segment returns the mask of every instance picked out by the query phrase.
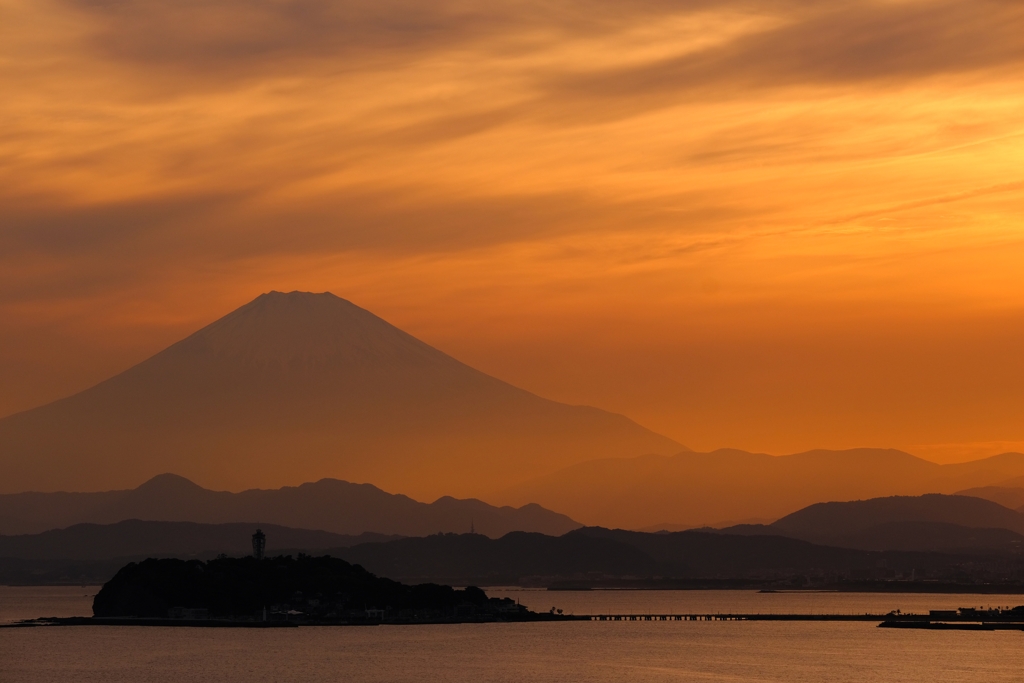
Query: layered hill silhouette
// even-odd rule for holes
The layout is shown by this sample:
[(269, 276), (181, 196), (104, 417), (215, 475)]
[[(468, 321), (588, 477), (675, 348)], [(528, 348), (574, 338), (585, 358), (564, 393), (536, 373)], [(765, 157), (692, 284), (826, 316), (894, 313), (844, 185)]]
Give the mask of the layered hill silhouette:
[(1024, 551), (1024, 514), (984, 499), (958, 495), (928, 494), (916, 497), (898, 496), (847, 502), (818, 503), (786, 516), (769, 525), (739, 525), (723, 529), (721, 533), (747, 535), (776, 535), (803, 540), (822, 545), (869, 550), (890, 550), (969, 553), (976, 552), (997, 552), (1018, 554)]
[[(251, 554), (251, 535), (258, 526), (253, 523), (209, 524), (129, 520), (113, 524), (80, 524), (35, 534), (0, 536), (0, 557), (30, 560), (138, 560), (150, 557), (214, 557), (219, 554), (238, 556)], [(259, 528), (266, 533), (268, 555), (288, 551), (314, 553), (332, 548), (342, 548), (369, 542), (386, 542), (399, 537), (377, 534), (343, 535), (323, 531), (292, 528), (260, 523)]]
[(967, 489), (957, 492), (958, 495), (977, 497), (995, 502), (1003, 506), (1021, 511), (1024, 505), (1024, 482), (1013, 480), (1003, 482), (997, 486), (984, 486)]
[(216, 524), (256, 522), (356, 536), (368, 532), (387, 535), (420, 536), (442, 532), (466, 532), (473, 528), (485, 535), (498, 537), (515, 530), (561, 535), (581, 525), (569, 518), (531, 503), (518, 508), (495, 507), (475, 499), (461, 500), (445, 496), (428, 505), (405, 496), (387, 493), (374, 486), (330, 479), (277, 489), (253, 489), (237, 493), (207, 490), (180, 476), (164, 473), (134, 489), (89, 493), (24, 493), (0, 495), (0, 534), (32, 534), (84, 523), (107, 524), (130, 520)]
[(818, 542), (846, 535), (857, 534), (882, 524), (901, 522), (931, 522), (951, 524), (974, 528), (1001, 528), (1024, 534), (1024, 515), (988, 500), (960, 495), (927, 494), (920, 496), (898, 496), (847, 502), (818, 503), (786, 516), (771, 524), (770, 528), (788, 535)]
[[(360, 565), (377, 574), (399, 580), (481, 585), (549, 585), (564, 581), (599, 582), (606, 580), (781, 579), (810, 574), (847, 576), (872, 570), (881, 560), (888, 568), (923, 571), (938, 570), (947, 573), (973, 556), (932, 553), (878, 552), (819, 545), (798, 539), (768, 534), (747, 535), (690, 531), (662, 535), (589, 527), (557, 536), (515, 531), (495, 540), (479, 534), (437, 534), (426, 537), (393, 538), (376, 535), (349, 536), (263, 524), (269, 553), (332, 555)], [(15, 583), (105, 581), (127, 562), (153, 557), (209, 559), (218, 555), (243, 556), (250, 553), (251, 524), (203, 524), (130, 520), (110, 525), (83, 524), (33, 535), (0, 536), (0, 579)]]
[[(818, 582), (840, 577), (848, 579), (917, 574), (938, 579), (954, 575), (969, 555), (894, 551), (880, 552), (825, 546), (776, 535), (745, 536), (695, 531), (656, 534), (588, 527), (555, 538), (516, 531), (497, 540), (470, 534), (450, 534), (357, 545), (332, 552), (381, 576), (412, 582), (432, 581), (457, 585), (527, 585), (550, 586), (565, 582), (580, 586), (610, 584), (625, 581), (630, 585), (668, 586), (689, 585), (678, 581), (710, 581), (689, 586), (726, 587), (720, 582), (735, 580), (788, 581), (816, 576)], [(1004, 560), (988, 560), (997, 568)], [(976, 557), (980, 567), (987, 559)]]
[(173, 471), (217, 489), (271, 487), (330, 477), (369, 482), (424, 498), (448, 495), (471, 496), (593, 458), (676, 453), (684, 447), (621, 416), (587, 406), (572, 406), (547, 400), (484, 374), (427, 345), (358, 306), (329, 293), (271, 292), (260, 297), (136, 366), (77, 395), (0, 420), (0, 492), (76, 490), (94, 491), (124, 488), (162, 472)]
[(597, 460), (579, 464), (510, 488), (496, 499), (503, 503), (534, 502), (560, 510), (587, 525), (642, 529), (720, 526), (724, 520), (776, 519), (812, 504), (827, 501), (850, 501), (897, 495), (914, 496), (930, 493), (952, 493), (969, 488), (993, 485), (1024, 474), (1024, 454), (1009, 453), (967, 463), (939, 465), (893, 449), (818, 450), (780, 457), (723, 448), (714, 452)]
[[(417, 582), (430, 581), (462, 585), (613, 586), (716, 588), (750, 586), (804, 587), (862, 580), (901, 580), (889, 589), (936, 590), (934, 582), (909, 586), (907, 580), (968, 582), (1013, 581), (1021, 553), (1019, 547), (942, 549), (875, 549), (811, 543), (765, 527), (755, 530), (695, 530), (672, 533), (646, 533), (586, 527), (558, 536), (514, 531), (495, 540), (479, 534), (436, 534), (425, 537), (396, 538), (370, 534), (350, 536), (263, 524), (270, 554), (309, 554), (338, 556), (386, 577)], [(131, 520), (109, 525), (82, 524), (34, 535), (0, 536), (0, 583), (35, 584), (105, 582), (128, 561), (139, 561), (147, 557), (212, 558), (220, 554), (247, 555), (253, 524), (204, 524)], [(981, 534), (1002, 533), (1020, 537), (1004, 529), (972, 529)]]

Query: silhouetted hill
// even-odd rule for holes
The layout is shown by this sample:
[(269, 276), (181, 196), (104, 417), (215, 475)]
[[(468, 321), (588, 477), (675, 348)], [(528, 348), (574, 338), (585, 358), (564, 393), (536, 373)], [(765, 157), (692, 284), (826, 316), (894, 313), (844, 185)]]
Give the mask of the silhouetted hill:
[[(973, 554), (982, 553), (1019, 554), (1024, 548), (1024, 536), (1008, 529), (996, 528), (977, 528), (942, 522), (924, 521), (897, 521), (878, 524), (847, 533), (818, 536), (815, 540), (824, 545), (865, 550), (888, 551), (942, 552)], [(800, 538), (798, 533), (788, 533), (768, 525), (738, 525), (721, 529), (708, 529), (709, 532), (732, 535), (759, 536), (770, 535)]]
[(371, 485), (327, 479), (294, 487), (266, 490), (255, 489), (236, 493), (207, 490), (182, 477), (164, 473), (131, 490), (90, 493), (27, 493), (0, 495), (0, 534), (27, 534), (83, 523), (108, 524), (130, 519), (198, 522), (212, 524), (255, 521), (301, 529), (316, 529), (350, 535), (371, 532), (390, 535), (419, 536), (435, 533), (469, 531), (472, 525), (479, 533), (496, 537), (518, 530), (559, 535), (581, 526), (568, 517), (531, 504), (519, 508), (495, 507), (474, 499), (465, 500), (443, 497), (430, 504), (422, 503), (403, 495), (389, 494)]
[(780, 519), (770, 525), (773, 529), (788, 535), (818, 542), (827, 539), (859, 533), (878, 525), (899, 522), (936, 522), (974, 528), (1001, 528), (1024, 534), (1024, 515), (987, 500), (963, 496), (929, 494), (915, 497), (898, 496), (846, 502), (817, 503)]
[(646, 576), (660, 574), (662, 568), (656, 561), (635, 548), (573, 532), (560, 537), (514, 531), (498, 540), (472, 534), (447, 534), (418, 538), (407, 538), (388, 543), (373, 543), (335, 550), (331, 553), (363, 566), (377, 574), (406, 581), (436, 581), (453, 584), (506, 585), (519, 583), (532, 577), (617, 576), (637, 575)]
[(820, 501), (846, 501), (897, 495), (919, 495), (927, 493), (950, 493), (970, 487), (988, 485), (1024, 474), (1024, 454), (1009, 453), (973, 462), (939, 465), (897, 450), (861, 449), (842, 451), (819, 450), (787, 456), (775, 456), (725, 449), (707, 453), (682, 453), (677, 455), (597, 460), (573, 466), (508, 489), (494, 500), (513, 504), (527, 500), (558, 509), (586, 524), (630, 528), (671, 525), (694, 527), (715, 524), (721, 520), (762, 518), (775, 519)]
[(870, 550), (890, 550), (936, 552), (973, 553), (981, 552), (1018, 553), (1024, 549), (1024, 535), (1002, 528), (979, 528), (941, 522), (917, 521), (903, 521), (879, 524), (865, 529), (829, 539), (827, 544), (842, 547)]
[[(268, 547), (274, 552), (285, 551), (284, 544), (307, 545), (286, 550), (291, 553), (306, 552), (344, 558), (380, 576), (413, 583), (436, 582), (458, 585), (517, 585), (550, 586), (568, 582), (578, 585), (678, 585), (722, 587), (723, 581), (765, 586), (803, 586), (865, 579), (904, 578), (962, 580), (965, 567), (982, 580), (1016, 577), (1019, 555), (969, 552), (945, 553), (893, 551), (879, 552), (819, 545), (773, 534), (737, 535), (716, 531), (692, 531), (653, 534), (588, 527), (557, 537), (516, 531), (495, 540), (478, 534), (440, 534), (424, 537), (374, 541), (348, 545), (359, 539), (344, 537), (345, 547), (323, 548), (332, 535), (272, 527), (267, 529)], [(247, 554), (252, 525), (226, 525), (198, 530), (201, 525), (143, 522), (125, 522), (108, 527), (87, 525), (31, 537), (0, 538), (0, 583), (19, 584), (82, 583), (108, 580), (127, 560), (139, 560), (148, 555), (176, 555), (204, 559), (233, 549)], [(2, 558), (3, 552), (20, 552), (23, 558)], [(104, 559), (102, 553), (119, 553), (119, 558)], [(973, 530), (984, 535), (992, 530)]]
[(1005, 488), (1024, 488), (1024, 475), (1017, 476), (998, 482), (997, 486)]
[(801, 540), (772, 535), (748, 537), (729, 536), (697, 530), (669, 533), (646, 533), (597, 527), (586, 527), (572, 533), (636, 548), (670, 570), (672, 576), (697, 577), (727, 576), (732, 577), (761, 576), (808, 571), (812, 569), (837, 571), (869, 566), (867, 557), (861, 553), (832, 548), (824, 548)]
[(980, 498), (994, 502), (1005, 507), (1017, 510), (1024, 506), (1024, 488), (1002, 485), (998, 486), (987, 486), (971, 488), (956, 492), (956, 495), (960, 495)]
[(638, 581), (756, 579), (769, 581), (799, 577), (867, 577), (876, 575), (880, 565), (888, 572), (916, 573), (920, 576), (952, 574), (965, 560), (964, 556), (929, 553), (887, 552), (882, 553), (816, 545), (805, 541), (773, 535), (748, 536), (699, 531), (654, 534), (587, 527), (554, 539), (540, 534), (514, 533), (496, 540), (477, 535), (451, 534), (358, 545), (329, 552), (363, 566), (378, 575), (405, 581), (432, 581), (464, 585), (548, 585), (568, 581), (583, 585), (622, 580)]
[[(257, 527), (257, 523), (201, 524), (186, 522), (161, 522), (128, 520), (109, 525), (77, 524), (67, 528), (26, 535), (0, 536), (0, 558), (43, 560), (58, 559), (81, 560), (105, 560), (119, 558), (143, 559), (149, 557), (212, 557), (219, 554), (244, 555), (252, 554), (251, 536)], [(267, 554), (288, 551), (316, 552), (328, 548), (346, 547), (362, 543), (394, 540), (398, 537), (378, 534), (343, 535), (322, 531), (291, 528), (261, 523), (260, 527), (267, 535)]]
[(335, 477), (374, 483), (422, 497), (478, 494), (590, 458), (678, 452), (683, 447), (623, 417), (594, 408), (552, 402), (484, 374), (423, 343), (367, 311), (329, 293), (273, 292), (262, 296), (136, 366), (79, 394), (0, 420), (0, 492), (110, 489), (124, 487), (162, 472), (175, 471), (210, 486), (235, 490)]
[(809, 506), (768, 525), (738, 525), (718, 530), (725, 535), (779, 535), (831, 546), (869, 550), (891, 550), (977, 553), (983, 552), (1017, 553), (1024, 549), (1024, 515), (983, 499), (954, 495), (927, 494), (919, 497), (889, 497), (861, 501), (821, 503)]

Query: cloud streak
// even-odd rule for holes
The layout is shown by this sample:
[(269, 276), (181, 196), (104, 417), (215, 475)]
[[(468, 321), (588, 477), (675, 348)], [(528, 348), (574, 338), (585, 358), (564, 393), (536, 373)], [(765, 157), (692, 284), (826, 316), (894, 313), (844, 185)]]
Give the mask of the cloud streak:
[(785, 87), (800, 85), (848, 86), (865, 82), (897, 84), (911, 80), (1019, 65), (1024, 59), (1024, 46), (1018, 38), (1024, 28), (1024, 8), (1018, 3), (996, 0), (978, 2), (950, 1), (909, 3), (877, 2), (804, 3), (804, 9), (778, 27), (745, 35), (706, 50), (636, 66), (555, 80), (551, 87), (554, 97), (568, 90), (586, 96), (617, 99), (660, 93), (683, 95), (689, 91), (738, 97), (737, 89)]
[[(212, 0), (159, 3), (137, 0), (0, 0), (0, 264), (0, 333), (6, 337), (0, 375), (21, 378), (0, 390), (0, 414), (43, 399), (31, 386), (47, 386), (51, 399), (86, 382), (86, 367), (117, 368), (121, 352), (135, 360), (267, 289), (332, 289), (511, 379), (566, 400), (598, 403), (644, 418), (690, 446), (744, 445), (766, 451), (864, 444), (855, 428), (831, 427), (834, 440), (784, 441), (844, 389), (793, 379), (775, 413), (753, 398), (772, 392), (735, 368), (795, 363), (809, 337), (820, 375), (855, 388), (861, 375), (943, 415), (976, 410), (958, 399), (902, 390), (929, 384), (907, 350), (874, 366), (865, 350), (850, 372), (828, 349), (846, 334), (855, 348), (890, 332), (922, 342), (979, 317), (1002, 321), (963, 346), (967, 355), (1012, 332), (1023, 297), (1020, 180), (1024, 6), (1001, 0), (839, 0), (612, 1)], [(1024, 433), (937, 434), (946, 428), (898, 405), (915, 443), (1013, 440)], [(587, 368), (563, 372), (555, 359), (604, 344), (620, 355), (592, 355), (629, 402), (598, 386)], [(78, 368), (56, 363), (74, 382), (47, 375), (43, 337), (92, 353)], [(540, 372), (512, 362), (508, 338), (535, 351)], [(850, 411), (875, 420), (866, 392)], [(679, 394), (713, 396), (707, 409)], [(650, 368), (634, 374), (634, 358), (650, 358)]]

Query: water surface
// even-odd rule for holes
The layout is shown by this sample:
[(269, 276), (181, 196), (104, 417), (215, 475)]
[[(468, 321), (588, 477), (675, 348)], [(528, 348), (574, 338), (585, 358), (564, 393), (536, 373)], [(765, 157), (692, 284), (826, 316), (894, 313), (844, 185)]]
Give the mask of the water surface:
[[(872, 623), (704, 622), (575, 622), (561, 623), (416, 626), (330, 627), (267, 630), (117, 627), (73, 627), (0, 630), (0, 681), (13, 683), (46, 681), (187, 683), (193, 681), (259, 682), (282, 681), (452, 682), (585, 681), (616, 683), (675, 681), (782, 682), (890, 682), (1019, 681), (1024, 667), (1024, 632), (902, 631), (876, 628)], [(840, 608), (852, 611), (886, 611), (900, 605), (936, 608), (1014, 604), (1018, 596), (847, 594), (762, 594), (738, 591), (599, 591), (580, 593), (504, 591), (534, 608), (557, 606), (579, 612), (661, 612), (754, 611), (751, 606), (786, 611), (798, 606), (820, 612)], [(35, 599), (43, 612), (80, 612), (87, 589), (0, 589), (0, 615), (22, 615)]]
[(884, 614), (894, 610), (925, 613), (933, 609), (956, 609), (960, 607), (1010, 607), (1024, 604), (1024, 595), (881, 593), (798, 592), (762, 593), (755, 591), (638, 591), (628, 590), (548, 591), (541, 589), (488, 589), (489, 596), (510, 597), (535, 611), (547, 611), (553, 607), (561, 608), (567, 614), (694, 614), (721, 613), (761, 614), (784, 613), (817, 614)]

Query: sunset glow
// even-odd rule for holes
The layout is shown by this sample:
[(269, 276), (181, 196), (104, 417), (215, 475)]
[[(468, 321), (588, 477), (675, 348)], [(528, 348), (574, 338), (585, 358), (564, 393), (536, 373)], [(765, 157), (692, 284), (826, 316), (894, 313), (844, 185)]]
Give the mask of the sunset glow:
[(619, 412), (695, 450), (733, 447), (778, 454), (813, 448), (894, 447), (945, 463), (1024, 448), (1024, 100), (1024, 5), (1003, 0), (634, 2), (349, 2), (97, 2), (0, 0), (0, 416), (31, 408), (104, 380), (268, 290), (332, 291), (480, 370), (546, 397)]

